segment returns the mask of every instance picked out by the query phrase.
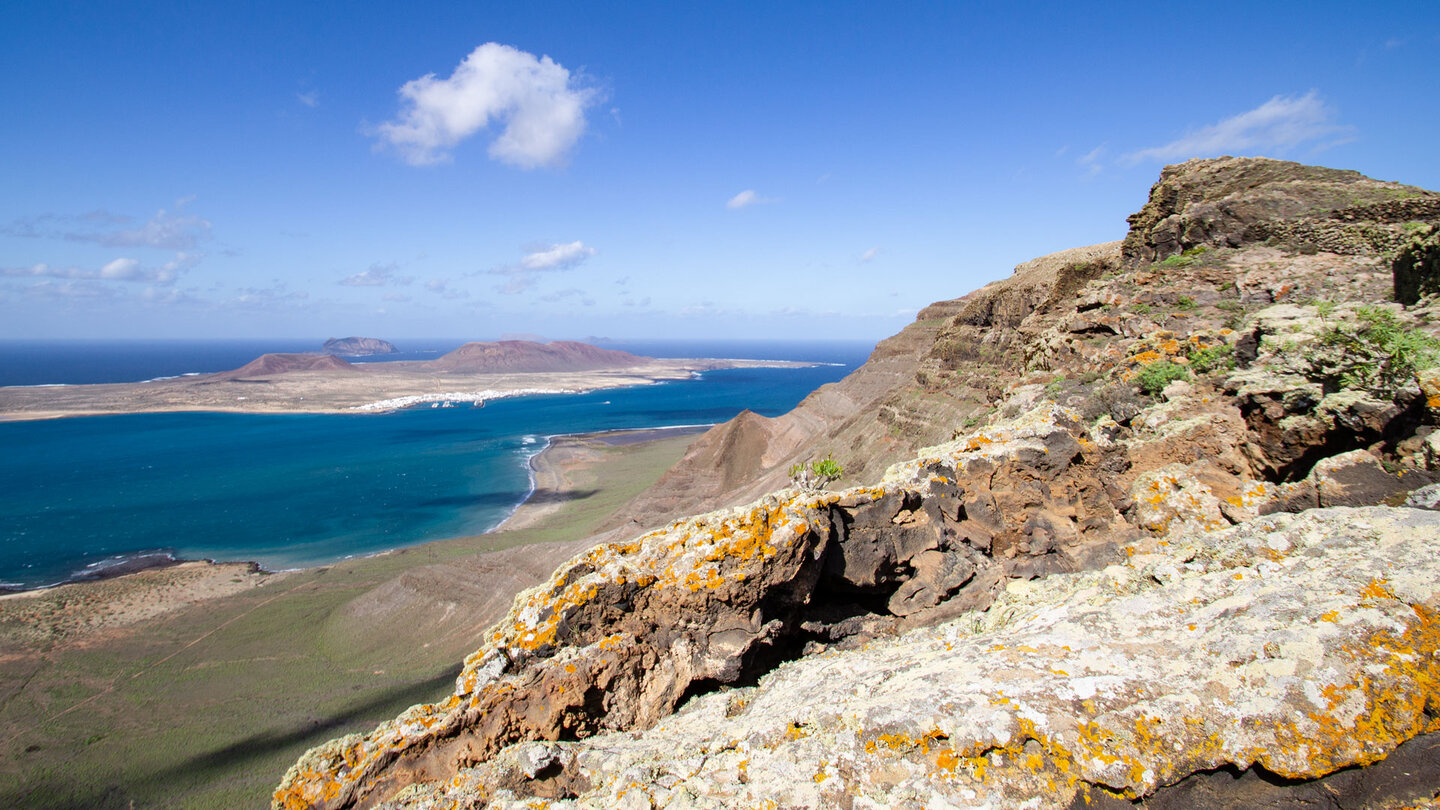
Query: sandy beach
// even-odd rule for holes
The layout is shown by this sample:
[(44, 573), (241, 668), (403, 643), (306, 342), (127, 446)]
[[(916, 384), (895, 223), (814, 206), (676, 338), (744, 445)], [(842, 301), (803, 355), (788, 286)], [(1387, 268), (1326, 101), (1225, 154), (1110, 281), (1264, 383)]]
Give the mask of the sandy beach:
[(539, 525), (556, 513), (577, 492), (576, 477), (581, 470), (589, 470), (605, 459), (604, 449), (680, 437), (694, 436), (707, 430), (709, 426), (687, 426), (676, 428), (625, 430), (548, 437), (548, 447), (530, 459), (533, 488), (531, 495), (494, 531), (515, 531)]

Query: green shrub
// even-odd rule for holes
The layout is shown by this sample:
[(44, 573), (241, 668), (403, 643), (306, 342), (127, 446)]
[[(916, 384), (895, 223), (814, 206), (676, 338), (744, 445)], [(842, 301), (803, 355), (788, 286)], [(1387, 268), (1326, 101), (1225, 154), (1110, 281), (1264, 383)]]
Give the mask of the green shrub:
[(1208, 252), (1209, 248), (1203, 245), (1193, 247), (1179, 254), (1171, 256), (1160, 262), (1159, 266), (1163, 267), (1174, 268), (1186, 267), (1196, 263), (1203, 254)]
[(1198, 307), (1197, 303), (1192, 297), (1186, 296), (1180, 296), (1176, 302), (1176, 308), (1182, 311), (1193, 311)]
[(1235, 369), (1234, 347), (1229, 344), (1218, 344), (1210, 347), (1192, 349), (1187, 356), (1191, 367), (1197, 374), (1205, 374), (1218, 369)]
[(1343, 388), (1354, 388), (1387, 397), (1411, 382), (1418, 371), (1440, 365), (1440, 341), (1402, 322), (1390, 310), (1372, 306), (1357, 309), (1355, 325), (1339, 324), (1322, 331), (1309, 357), (1311, 375), (1337, 384)]
[(1130, 308), (1132, 312), (1143, 315), (1151, 313), (1152, 308), (1149, 304), (1143, 303), (1135, 303)]
[(1135, 377), (1134, 382), (1144, 394), (1154, 397), (1159, 395), (1169, 383), (1178, 380), (1185, 379), (1189, 376), (1189, 372), (1185, 367), (1167, 360), (1162, 360), (1147, 365), (1141, 368)]

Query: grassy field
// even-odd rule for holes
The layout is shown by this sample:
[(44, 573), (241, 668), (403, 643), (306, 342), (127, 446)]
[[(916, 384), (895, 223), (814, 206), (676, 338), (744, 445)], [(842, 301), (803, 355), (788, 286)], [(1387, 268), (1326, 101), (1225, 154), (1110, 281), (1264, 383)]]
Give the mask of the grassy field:
[[(288, 766), (308, 748), (333, 737), (370, 728), (415, 703), (436, 700), (450, 692), (462, 658), (477, 646), (478, 637), (428, 640), (423, 626), (388, 635), (369, 632), (341, 608), (408, 570), (511, 546), (584, 537), (614, 510), (650, 484), (681, 455), (693, 436), (605, 448), (602, 462), (573, 475), (577, 496), (537, 527), (433, 543), (378, 557), (344, 562), (328, 568), (276, 576), (267, 584), (122, 629), (42, 641), (7, 630), (0, 605), (0, 808), (231, 808), (268, 806), (270, 793)], [(68, 599), (62, 587), (46, 594), (45, 599)]]

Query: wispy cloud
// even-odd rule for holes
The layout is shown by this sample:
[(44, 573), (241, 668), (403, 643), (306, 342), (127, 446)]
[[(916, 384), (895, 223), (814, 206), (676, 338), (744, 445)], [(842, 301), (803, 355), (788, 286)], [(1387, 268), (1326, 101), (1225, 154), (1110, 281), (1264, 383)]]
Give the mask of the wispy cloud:
[(308, 292), (299, 290), (290, 290), (284, 282), (278, 282), (269, 287), (251, 287), (236, 289), (236, 294), (224, 302), (225, 306), (234, 308), (262, 310), (271, 310), (279, 308), (307, 308), (310, 296)]
[(133, 282), (157, 284), (172, 284), (184, 270), (192, 269), (204, 254), (187, 254), (182, 252), (173, 260), (158, 267), (146, 267), (137, 259), (122, 257), (111, 261), (97, 269), (74, 267), (53, 267), (42, 262), (26, 267), (0, 267), (0, 276), (8, 277)]
[(320, 99), (319, 92), (315, 90), (300, 92), (296, 94), (297, 101), (306, 107), (313, 109), (319, 107)]
[[(43, 214), (16, 220), (0, 228), (5, 235), (35, 238), (45, 238), (94, 243), (109, 247), (144, 247), (185, 251), (194, 249), (198, 244), (211, 238), (212, 223), (194, 215), (172, 215), (162, 209), (140, 226), (132, 228), (117, 227), (134, 221), (129, 217), (98, 210), (84, 215)], [(177, 205), (182, 206), (194, 197), (178, 201)]]
[(1107, 150), (1107, 144), (1102, 144), (1076, 159), (1076, 164), (1085, 170), (1087, 175), (1092, 176), (1099, 174), (1103, 169), (1102, 159), (1105, 155)]
[(471, 297), (469, 291), (462, 289), (450, 286), (450, 282), (444, 279), (432, 279), (426, 282), (425, 287), (427, 290), (438, 295), (447, 300), (453, 300)]
[(577, 288), (568, 288), (541, 297), (540, 300), (549, 303), (554, 303), (573, 298), (583, 305), (588, 306), (595, 306), (595, 301), (589, 294), (582, 290)]
[(559, 165), (578, 141), (586, 127), (585, 109), (599, 100), (598, 91), (583, 86), (571, 72), (546, 56), (542, 57), (491, 41), (474, 49), (445, 80), (428, 73), (401, 86), (402, 112), (394, 119), (374, 129), (383, 144), (395, 148), (406, 162), (418, 166), (450, 161), (452, 148), (497, 120), (502, 129), (489, 148), (490, 158), (525, 169)]
[(1135, 151), (1125, 156), (1124, 161), (1129, 164), (1152, 160), (1165, 162), (1230, 153), (1292, 148), (1303, 143), (1332, 139), (1326, 146), (1346, 141), (1353, 128), (1336, 124), (1334, 111), (1314, 89), (1302, 96), (1276, 96), (1258, 107), (1202, 128), (1164, 145)]
[(726, 202), (726, 208), (734, 210), (741, 209), (752, 205), (773, 203), (778, 201), (777, 199), (764, 197), (760, 195), (753, 189), (747, 189), (735, 195)]
[(388, 263), (375, 263), (365, 270), (347, 277), (336, 282), (340, 285), (354, 287), (372, 287), (390, 285), (410, 285), (415, 279), (410, 276), (398, 276), (399, 265), (393, 261)]
[(494, 269), (489, 273), (508, 277), (507, 281), (495, 289), (502, 294), (517, 294), (533, 287), (537, 273), (569, 270), (578, 266), (598, 251), (578, 240), (571, 243), (538, 246), (529, 250), (516, 264)]
[(881, 252), (880, 248), (877, 245), (876, 247), (872, 247), (862, 253), (857, 260), (862, 263), (867, 263), (875, 259)]

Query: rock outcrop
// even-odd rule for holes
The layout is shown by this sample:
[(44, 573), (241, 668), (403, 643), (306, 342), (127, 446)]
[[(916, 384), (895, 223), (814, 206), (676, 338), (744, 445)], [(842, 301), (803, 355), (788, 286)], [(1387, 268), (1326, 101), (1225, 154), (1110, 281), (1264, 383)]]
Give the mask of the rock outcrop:
[[(852, 651), (819, 653), (777, 667), (761, 684), (705, 694), (643, 735), (617, 733), (516, 744), (446, 779), (413, 785), (386, 806), (532, 808), (535, 797), (557, 799), (550, 807), (1048, 807), (1119, 806), (1184, 785), (1185, 777), (1226, 768), (1289, 784), (1293, 796), (1309, 780), (1383, 760), (1403, 743), (1440, 730), (1440, 664), (1433, 655), (1440, 643), (1440, 514), (1420, 510), (1336, 509), (1267, 518), (1217, 535), (1196, 535), (1099, 571), (1012, 582), (987, 612)], [(1373, 794), (1344, 796), (1335, 788), (1329, 806), (1362, 806), (1363, 800), (1392, 807), (1429, 799), (1440, 786), (1440, 736), (1433, 736), (1410, 768), (1413, 783), (1394, 772)], [(1253, 792), (1229, 776), (1231, 794), (1180, 807), (1257, 807)]]
[[(1227, 158), (1168, 167), (1124, 240), (1029, 261), (1009, 279), (931, 308), (846, 381), (819, 390), (791, 414), (769, 421), (749, 413), (713, 430), (653, 489), (617, 516), (614, 533), (636, 538), (600, 545), (562, 566), (548, 583), (524, 593), (466, 664), (451, 697), (309, 752), (284, 778), (276, 807), (688, 806), (933, 807), (1249, 806), (1324, 796), (1336, 807), (1394, 807), (1440, 796), (1440, 515), (1398, 505), (1440, 477), (1440, 308), (1423, 296), (1410, 308), (1389, 301), (1407, 267), (1428, 268), (1424, 244), (1437, 215), (1432, 192), (1279, 161)], [(845, 465), (851, 488), (818, 494), (783, 487), (787, 464), (830, 452)], [(656, 526), (656, 518), (728, 507)]]
[(345, 356), (367, 356), (398, 353), (396, 345), (382, 339), (352, 336), (352, 337), (327, 339), (322, 346), (322, 352), (326, 354)]

